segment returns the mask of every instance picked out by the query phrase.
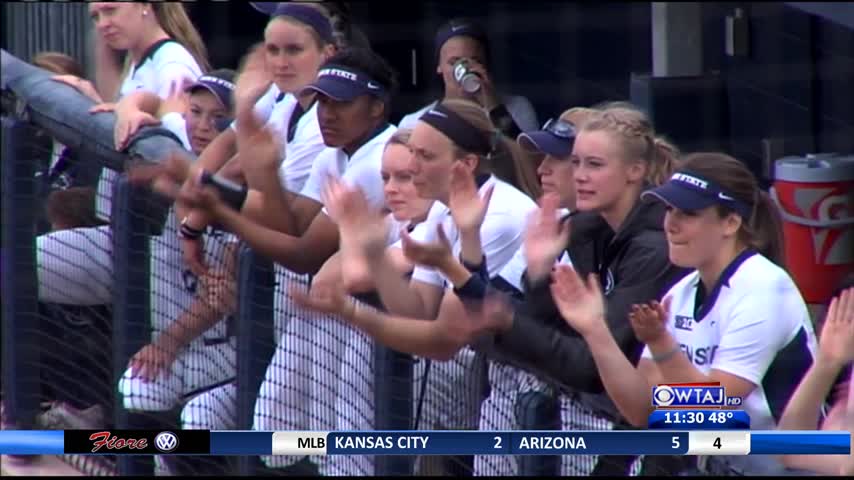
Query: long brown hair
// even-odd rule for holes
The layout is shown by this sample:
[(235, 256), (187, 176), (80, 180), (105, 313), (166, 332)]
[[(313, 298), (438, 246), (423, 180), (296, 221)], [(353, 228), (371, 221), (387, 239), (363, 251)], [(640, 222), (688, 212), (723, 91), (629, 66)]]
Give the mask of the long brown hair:
[(205, 45), (199, 33), (190, 20), (182, 3), (160, 1), (158, 2), (148, 2), (152, 9), (161, 28), (174, 40), (186, 48), (194, 58), (204, 73), (211, 69)]
[[(441, 104), (458, 115), (488, 138), (494, 150), (487, 156), (479, 156), (477, 173), (491, 173), (514, 186), (536, 200), (541, 194), (541, 189), (536, 172), (536, 167), (533, 157), (518, 146), (516, 141), (505, 136), (492, 122), (486, 110), (478, 104), (472, 101), (464, 99), (444, 99)], [(455, 145), (458, 158), (471, 153)]]
[(80, 78), (85, 78), (83, 67), (72, 57), (63, 53), (52, 51), (44, 51), (35, 55), (32, 61), (32, 64), (56, 74), (65, 75), (63, 74), (73, 75)]
[[(739, 234), (739, 238), (744, 244), (753, 248), (777, 264), (784, 267), (784, 239), (782, 233), (782, 220), (778, 209), (768, 194), (761, 190), (755, 176), (742, 162), (726, 154), (714, 152), (699, 152), (685, 156), (680, 170), (698, 175), (717, 184), (735, 199), (753, 207), (750, 218), (743, 219)], [(733, 212), (724, 206), (717, 206), (718, 212), (721, 217)]]
[(635, 108), (620, 105), (618, 106), (608, 106), (601, 110), (595, 111), (587, 116), (580, 128), (583, 131), (606, 131), (613, 134), (621, 144), (625, 157), (631, 159), (637, 158), (643, 160), (647, 165), (646, 181), (656, 187), (667, 181), (679, 162), (679, 151), (672, 143), (661, 137), (657, 136), (647, 115)]

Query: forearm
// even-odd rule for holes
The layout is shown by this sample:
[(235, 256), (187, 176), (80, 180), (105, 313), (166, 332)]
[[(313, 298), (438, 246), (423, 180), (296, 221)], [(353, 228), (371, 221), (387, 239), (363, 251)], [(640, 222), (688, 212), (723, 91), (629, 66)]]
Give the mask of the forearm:
[(435, 312), (431, 315), (426, 309), (421, 298), (408, 282), (401, 278), (399, 271), (395, 268), (387, 249), (380, 258), (369, 261), (371, 270), (374, 274), (375, 286), (383, 304), (390, 313), (403, 316), (422, 319), (426, 318), (433, 319)]
[(214, 139), (202, 152), (195, 163), (198, 168), (206, 170), (210, 172), (217, 172), (230, 160), (237, 155), (237, 148), (236, 135), (232, 128), (227, 128), (214, 138)]
[(347, 318), (351, 323), (373, 338), (379, 343), (389, 348), (414, 355), (441, 360), (449, 358), (446, 353), (449, 347), (441, 334), (438, 323), (434, 321), (417, 319), (382, 313), (371, 308), (356, 304)]
[(155, 342), (160, 345), (172, 351), (178, 351), (188, 345), (218, 322), (225, 313), (226, 308), (224, 304), (211, 305), (197, 296), (187, 311), (181, 315), (165, 330), (161, 334)]
[(472, 231), (460, 230), (460, 240), (461, 246), (460, 259), (467, 264), (472, 265), (479, 265), (483, 259), (483, 253), (479, 229)]
[(585, 338), (589, 346), (600, 377), (606, 391), (620, 412), (634, 426), (646, 426), (651, 409), (651, 386), (647, 378), (634, 366), (620, 349), (611, 333), (606, 329), (601, 329)]
[(291, 208), (292, 203), (296, 198), (295, 194), (284, 189), (279, 180), (277, 172), (271, 171), (260, 174), (249, 169), (244, 169), (249, 187), (256, 193), (251, 203), (244, 209), (244, 213), (264, 225), (291, 235), (301, 235), (305, 229), (300, 229)]
[(222, 204), (214, 212), (214, 218), (226, 229), (239, 237), (258, 253), (283, 266), (297, 273), (314, 273), (327, 258), (319, 259), (314, 250), (303, 244), (302, 237), (295, 237), (266, 227), (257, 223), (250, 218)]
[(699, 371), (680, 350), (675, 354), (671, 353), (680, 349), (680, 346), (669, 333), (665, 333), (660, 340), (648, 344), (650, 351), (654, 357), (669, 357), (661, 361), (656, 362), (659, 370), (665, 382), (688, 383), (700, 383), (712, 381), (711, 377)]
[(817, 429), (822, 406), (830, 391), (838, 374), (843, 367), (826, 361), (819, 356), (802, 380), (790, 399), (778, 424), (778, 430), (813, 430)]

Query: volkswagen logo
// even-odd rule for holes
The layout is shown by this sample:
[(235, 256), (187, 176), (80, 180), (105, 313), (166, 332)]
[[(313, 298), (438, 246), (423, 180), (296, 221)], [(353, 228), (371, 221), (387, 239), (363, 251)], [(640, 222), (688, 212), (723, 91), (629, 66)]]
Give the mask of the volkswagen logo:
[(672, 404), (675, 398), (675, 395), (671, 387), (664, 385), (666, 386), (659, 386), (655, 387), (653, 394), (653, 404), (657, 406), (668, 406)]
[(166, 453), (172, 452), (177, 448), (179, 444), (178, 437), (174, 433), (167, 431), (157, 434), (154, 440), (155, 447), (160, 451)]

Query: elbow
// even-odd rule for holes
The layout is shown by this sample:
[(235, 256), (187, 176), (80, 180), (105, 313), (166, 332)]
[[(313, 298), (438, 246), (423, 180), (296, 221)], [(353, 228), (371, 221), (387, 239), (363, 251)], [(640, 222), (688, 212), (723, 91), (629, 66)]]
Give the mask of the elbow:
[(632, 426), (640, 428), (646, 428), (648, 425), (650, 410), (646, 408), (642, 408), (644, 409), (639, 409), (631, 414), (626, 416), (626, 419)]
[(343, 289), (350, 294), (355, 294), (364, 293), (372, 291), (375, 287), (370, 277), (364, 276), (344, 275), (342, 278)]

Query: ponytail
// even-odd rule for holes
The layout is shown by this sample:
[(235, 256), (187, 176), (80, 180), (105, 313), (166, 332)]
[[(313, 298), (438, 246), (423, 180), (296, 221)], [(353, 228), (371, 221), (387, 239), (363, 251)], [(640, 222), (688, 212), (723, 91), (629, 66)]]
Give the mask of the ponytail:
[(537, 153), (533, 152), (527, 152), (521, 148), (517, 142), (511, 140), (499, 132), (496, 134), (497, 138), (493, 151), (486, 160), (487, 166), (494, 175), (509, 183), (534, 199), (538, 199), (541, 195), (541, 188), (536, 171), (534, 159)]
[(678, 167), (679, 157), (680, 153), (677, 147), (666, 139), (659, 136), (652, 139), (652, 152), (650, 156), (650, 165), (647, 175), (647, 181), (654, 186), (660, 186), (666, 182)]
[(782, 219), (777, 206), (766, 191), (756, 190), (752, 215), (746, 226), (747, 240), (750, 246), (781, 267), (785, 268), (784, 253), (784, 238), (782, 234)]
[(161, 28), (174, 40), (186, 48), (194, 58), (204, 73), (210, 70), (210, 65), (207, 56), (207, 51), (200, 35), (190, 20), (182, 3), (178, 2), (149, 2)]

